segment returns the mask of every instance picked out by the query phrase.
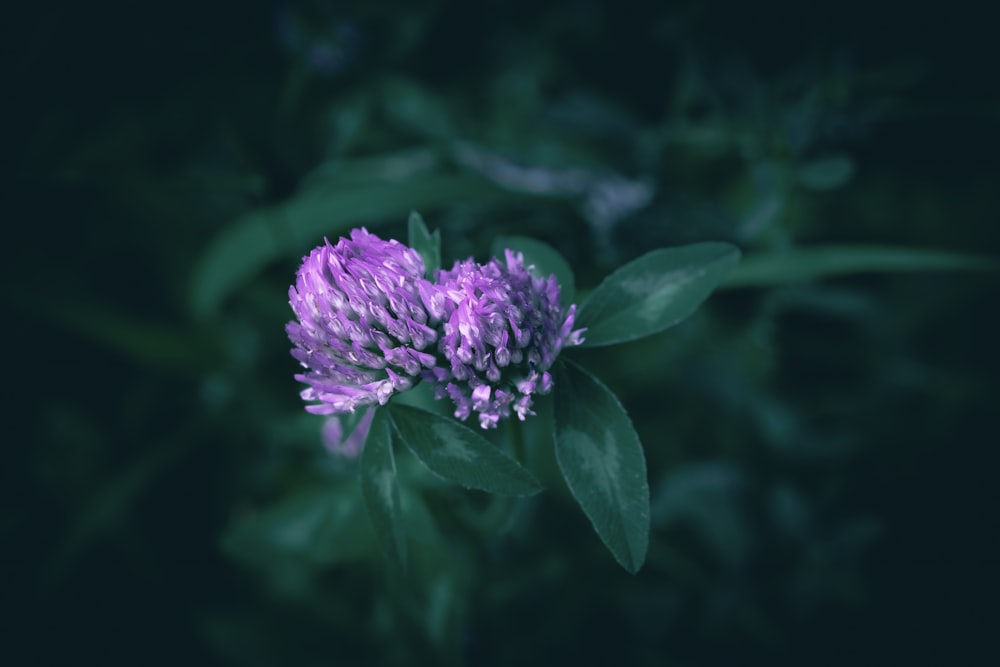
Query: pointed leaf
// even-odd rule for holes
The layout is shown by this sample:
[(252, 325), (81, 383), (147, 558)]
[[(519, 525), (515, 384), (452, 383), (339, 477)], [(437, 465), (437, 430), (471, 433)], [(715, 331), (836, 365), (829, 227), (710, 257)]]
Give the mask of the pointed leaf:
[(849, 274), (890, 272), (970, 270), (1000, 270), (1000, 258), (927, 249), (860, 245), (826, 246), (794, 248), (783, 253), (763, 253), (750, 255), (724, 279), (723, 287), (759, 287), (797, 283)]
[(636, 573), (644, 562), (648, 545), (650, 522), (650, 503), (644, 452), (627, 414), (615, 395), (597, 379), (571, 362), (563, 361), (557, 367), (555, 395), (555, 448), (558, 464), (572, 494), (589, 519), (600, 538), (622, 566), (631, 573)]
[(443, 478), (468, 487), (505, 495), (529, 495), (538, 492), (542, 488), (528, 470), (476, 432), (449, 418), (405, 405), (392, 405), (390, 409), (397, 432), (404, 443), (426, 467)]
[(577, 327), (586, 327), (584, 346), (596, 347), (630, 341), (657, 333), (686, 319), (708, 296), (739, 260), (740, 252), (736, 246), (719, 242), (704, 242), (679, 247), (654, 250), (623, 266), (607, 277), (581, 305), (576, 321)]
[(391, 418), (386, 410), (377, 408), (360, 460), (361, 489), (366, 508), (377, 538), (390, 559), (401, 568), (406, 566), (406, 544), (403, 526), (403, 513), (392, 445), (390, 422)]
[(560, 301), (564, 309), (571, 305), (575, 292), (575, 281), (573, 271), (563, 256), (556, 250), (546, 243), (532, 238), (519, 236), (500, 236), (495, 239), (491, 247), (491, 254), (495, 257), (503, 259), (505, 248), (522, 253), (525, 265), (534, 276), (541, 278), (547, 278), (554, 273), (560, 286)]
[(432, 234), (428, 229), (421, 215), (415, 211), (411, 211), (408, 223), (408, 245), (420, 254), (425, 264), (425, 274), (427, 278), (433, 279), (434, 271), (441, 267), (441, 247), (440, 230), (435, 230)]

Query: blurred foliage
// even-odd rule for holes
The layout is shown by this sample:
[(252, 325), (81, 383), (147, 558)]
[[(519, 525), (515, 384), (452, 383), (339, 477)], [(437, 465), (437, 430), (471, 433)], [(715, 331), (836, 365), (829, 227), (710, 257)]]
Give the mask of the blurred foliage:
[[(997, 275), (975, 269), (998, 258), (995, 130), (1000, 102), (988, 64), (988, 21), (841, 3), (817, 7), (582, 1), (517, 2), (290, 0), (281, 2), (21, 6), (10, 15), (9, 198), (3, 302), (10, 316), (9, 424), (0, 531), (7, 572), (3, 598), (15, 623), (0, 659), (4, 664), (167, 664), (270, 665), (549, 664), (722, 665), (962, 662), (986, 648), (995, 551), (990, 516), (998, 370)], [(622, 400), (646, 449), (653, 524), (647, 563), (634, 578), (618, 568), (575, 508), (552, 459), (551, 400), (520, 434), (529, 466), (548, 490), (530, 499), (494, 499), (442, 483), (401, 450), (396, 462), (409, 549), (405, 574), (384, 561), (363, 511), (355, 463), (323, 447), (323, 419), (303, 413), (283, 325), (290, 317), (285, 292), (301, 256), (320, 240), (359, 225), (402, 240), (411, 209), (442, 232), (444, 262), (488, 255), (497, 236), (538, 238), (566, 255), (581, 302), (611, 270), (653, 248), (705, 241), (735, 242), (747, 257), (781, 258), (715, 295), (684, 324), (649, 339), (578, 355)], [(417, 390), (408, 403), (441, 409)]]

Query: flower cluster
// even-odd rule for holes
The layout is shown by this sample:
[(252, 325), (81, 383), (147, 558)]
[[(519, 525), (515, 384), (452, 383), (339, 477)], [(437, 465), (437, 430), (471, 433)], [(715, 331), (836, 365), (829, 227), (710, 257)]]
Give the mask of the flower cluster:
[(552, 378), (548, 371), (564, 345), (575, 345), (581, 342), (580, 331), (573, 331), (575, 305), (563, 316), (560, 305), (558, 284), (554, 276), (544, 279), (533, 277), (524, 265), (523, 255), (506, 250), (505, 264), (494, 258), (482, 266), (469, 259), (457, 262), (450, 271), (437, 271), (436, 282), (445, 295), (443, 335), (437, 347), (447, 363), (430, 369), (424, 375), (434, 379), (437, 398), (449, 397), (456, 405), (455, 416), (463, 420), (475, 411), (483, 428), (495, 427), (500, 418), (510, 417), (512, 411), (522, 420), (531, 413), (532, 394), (546, 394), (552, 388)]
[(425, 268), (419, 253), (394, 240), (384, 241), (363, 229), (357, 229), (333, 246), (327, 241), (306, 257), (289, 292), (290, 304), (298, 320), (287, 323), (286, 331), (294, 346), (292, 354), (307, 371), (294, 377), (310, 386), (301, 392), (303, 400), (320, 402), (306, 407), (309, 412), (328, 414), (352, 412), (360, 406), (386, 403), (393, 393), (409, 389), (425, 369), (435, 366), (436, 356), (426, 351), (438, 339), (437, 322), (431, 319), (427, 306), (433, 291), (431, 283), (424, 278)]
[(532, 395), (548, 393), (553, 383), (549, 370), (562, 347), (581, 344), (581, 330), (573, 330), (575, 305), (562, 312), (556, 278), (536, 278), (525, 267), (522, 255), (507, 250), (504, 263), (496, 259), (480, 265), (471, 259), (456, 262), (451, 270), (437, 270), (434, 282), (428, 281), (419, 253), (393, 240), (385, 241), (361, 228), (332, 247), (328, 241), (305, 258), (289, 298), (297, 319), (285, 327), (294, 346), (292, 353), (307, 371), (295, 377), (310, 386), (301, 393), (305, 400), (319, 402), (306, 408), (319, 414), (343, 414), (365, 405), (385, 404), (394, 393), (410, 388), (418, 379), (430, 383), (438, 399), (449, 398), (455, 405), (455, 417), (465, 420), (475, 411), (482, 428), (495, 427), (500, 419), (516, 414), (521, 421), (531, 414)]

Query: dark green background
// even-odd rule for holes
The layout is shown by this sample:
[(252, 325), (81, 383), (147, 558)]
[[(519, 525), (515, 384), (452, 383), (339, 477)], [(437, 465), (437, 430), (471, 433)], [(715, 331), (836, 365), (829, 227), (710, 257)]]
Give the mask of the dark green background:
[[(373, 626), (373, 609), (397, 583), (383, 578), (377, 558), (331, 567), (322, 594), (341, 595), (349, 612), (330, 613), (264, 592), (258, 577), (219, 550), (221, 536), (247, 501), (279, 497), (266, 469), (276, 457), (267, 419), (300, 409), (279, 313), (300, 251), (254, 277), (260, 289), (204, 321), (189, 315), (190, 272), (211, 238), (246, 211), (294, 198), (302, 178), (327, 156), (318, 140), (323, 109), (393, 73), (455, 106), (462, 127), (475, 127), (489, 84), (522, 55), (559, 63), (545, 93), (553, 99), (579, 91), (623, 109), (628, 120), (611, 139), (579, 142), (592, 165), (638, 175), (628, 135), (670, 116), (670, 96), (686, 58), (698, 62), (723, 108), (753, 131), (782, 125), (795, 92), (821, 81), (894, 67), (903, 74), (854, 88), (814, 150), (850, 154), (857, 169), (844, 188), (806, 196), (782, 218), (781, 243), (879, 243), (999, 255), (997, 133), (1000, 109), (992, 22), (957, 3), (926, 8), (893, 3), (789, 3), (488, 2), (328, 4), (328, 16), (351, 27), (350, 62), (334, 75), (309, 74), (296, 108), (283, 114), (278, 103), (298, 62), (276, 35), (276, 3), (51, 3), (8, 10), (4, 20), (5, 212), (6, 443), (0, 521), (4, 664), (434, 664), (437, 649), (414, 627), (387, 634)], [(662, 478), (698, 463), (741, 479), (722, 500), (738, 510), (751, 554), (731, 567), (699, 535), (697, 522), (653, 530), (697, 570), (649, 567), (633, 579), (618, 568), (571, 505), (544, 497), (520, 539), (493, 542), (475, 575), (460, 642), (461, 664), (974, 664), (994, 652), (996, 497), (997, 277), (985, 273), (930, 273), (844, 277), (774, 304), (765, 290), (730, 290), (714, 296), (695, 322), (646, 342), (580, 357), (620, 394), (646, 444), (654, 496)], [(736, 152), (704, 155), (662, 150), (658, 197), (651, 208), (623, 221), (612, 242), (622, 262), (651, 247), (698, 240), (735, 240), (723, 210), (750, 177)], [(537, 233), (567, 255), (585, 289), (614, 267), (567, 202), (472, 208), (455, 204), (422, 212), (431, 227), (442, 227), (446, 256), (485, 252), (495, 233)], [(377, 116), (351, 158), (434, 144), (433, 134), (401, 127)], [(802, 534), (794, 540), (769, 524), (770, 503), (790, 488), (803, 502)], [(772, 417), (801, 430), (800, 452), (777, 451), (754, 429)], [(747, 340), (766, 319), (771, 344), (763, 373)], [(861, 516), (875, 537), (855, 550), (847, 526)], [(220, 382), (239, 391), (225, 401), (212, 398)], [(169, 330), (133, 333), (120, 319)], [(507, 596), (487, 605), (490, 580)], [(378, 229), (399, 235), (405, 216)]]

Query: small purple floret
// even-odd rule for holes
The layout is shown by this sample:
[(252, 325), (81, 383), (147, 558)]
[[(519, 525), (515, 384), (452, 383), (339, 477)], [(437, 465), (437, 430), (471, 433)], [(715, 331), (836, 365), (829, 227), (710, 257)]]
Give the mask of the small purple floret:
[(342, 237), (334, 247), (328, 240), (306, 257), (289, 292), (290, 304), (298, 320), (287, 323), (286, 331), (294, 346), (292, 354), (307, 371), (294, 377), (309, 386), (300, 393), (304, 400), (316, 403), (305, 408), (310, 412), (329, 415), (354, 412), (360, 406), (385, 404), (393, 394), (410, 388), (422, 373), (436, 366), (433, 344), (437, 342), (439, 318), (429, 313), (440, 312), (442, 306), (433, 286), (424, 278), (425, 268), (419, 253), (394, 240), (385, 241), (363, 229), (353, 229), (349, 239)]
[(352, 431), (345, 435), (344, 426), (341, 420), (346, 418), (334, 414), (328, 418), (322, 429), (322, 439), (328, 451), (332, 454), (350, 459), (356, 458), (360, 455), (368, 435), (375, 413), (375, 408), (368, 408), (363, 413)]
[(562, 348), (582, 343), (582, 330), (574, 330), (575, 304), (563, 315), (559, 298), (559, 287), (555, 277), (536, 278), (525, 268), (522, 254), (506, 250), (505, 264), (494, 258), (481, 266), (470, 259), (457, 262), (451, 270), (436, 272), (436, 283), (443, 296), (443, 303), (434, 303), (433, 313), (444, 321), (437, 348), (443, 359), (441, 364), (423, 371), (422, 377), (435, 385), (437, 398), (449, 397), (455, 404), (455, 417), (465, 420), (475, 411), (482, 428), (494, 428), (501, 419), (515, 414), (522, 420), (535, 413), (531, 410), (533, 394), (547, 394), (552, 389), (552, 377), (548, 371)]

